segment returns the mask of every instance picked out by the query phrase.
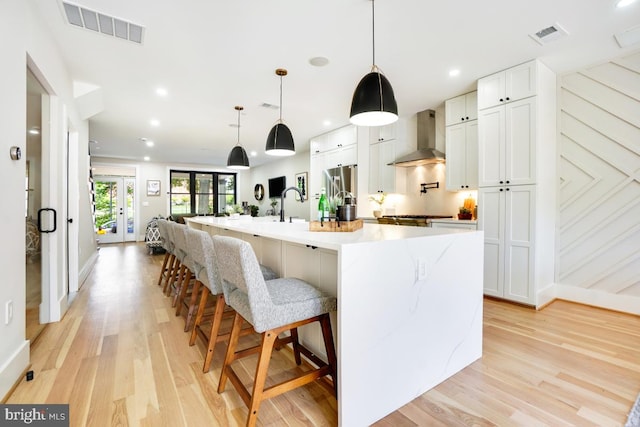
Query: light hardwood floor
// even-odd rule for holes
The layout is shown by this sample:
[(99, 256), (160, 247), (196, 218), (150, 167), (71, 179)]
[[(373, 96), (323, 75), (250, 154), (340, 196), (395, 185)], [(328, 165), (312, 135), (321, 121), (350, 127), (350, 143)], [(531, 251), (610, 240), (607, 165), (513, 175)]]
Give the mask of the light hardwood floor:
[[(156, 286), (162, 255), (148, 255), (143, 244), (102, 246), (98, 262), (69, 311), (61, 322), (49, 325), (33, 345), (31, 353), (35, 380), (19, 384), (7, 403), (70, 403), (71, 425), (215, 426), (244, 425), (246, 408), (231, 386), (220, 396), (216, 391), (224, 346), (218, 345), (209, 374), (202, 374), (203, 346), (188, 347), (188, 334), (183, 332), (184, 320), (175, 316), (169, 301)], [(640, 389), (640, 318), (558, 300), (540, 312), (487, 298), (484, 305), (484, 343), (483, 358), (376, 424), (380, 426), (511, 426), (568, 425), (591, 426), (622, 425)], [(337, 426), (337, 404), (322, 386), (313, 384), (263, 403), (259, 417), (259, 425), (282, 426), (292, 425)], [(287, 350), (276, 353), (271, 373), (277, 378), (296, 368)], [(243, 365), (243, 381), (250, 384), (254, 358), (247, 358)]]

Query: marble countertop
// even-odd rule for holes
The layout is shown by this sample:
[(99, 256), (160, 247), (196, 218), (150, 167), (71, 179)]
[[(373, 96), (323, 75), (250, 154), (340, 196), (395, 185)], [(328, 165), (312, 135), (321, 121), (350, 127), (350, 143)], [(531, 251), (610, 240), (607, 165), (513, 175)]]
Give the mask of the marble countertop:
[(309, 232), (309, 223), (300, 221), (288, 222), (281, 223), (277, 217), (257, 217), (241, 216), (237, 220), (226, 217), (199, 217), (185, 218), (186, 221), (207, 226), (213, 226), (239, 232), (245, 233), (329, 249), (338, 250), (344, 245), (372, 243), (391, 240), (399, 240), (470, 232), (474, 231), (439, 228), (419, 227), (405, 227), (393, 225), (375, 224), (364, 224), (362, 229), (352, 232)]

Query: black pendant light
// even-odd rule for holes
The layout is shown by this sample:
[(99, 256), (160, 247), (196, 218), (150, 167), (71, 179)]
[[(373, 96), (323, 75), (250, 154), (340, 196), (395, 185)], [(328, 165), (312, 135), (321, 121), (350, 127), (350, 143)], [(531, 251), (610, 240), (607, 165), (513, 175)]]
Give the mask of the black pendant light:
[(235, 110), (239, 111), (238, 112), (238, 125), (237, 123), (238, 135), (237, 144), (233, 148), (230, 153), (228, 157), (227, 163), (227, 167), (231, 169), (241, 170), (245, 170), (250, 168), (249, 160), (246, 152), (240, 144), (240, 113), (244, 108), (241, 106), (235, 106)]
[(282, 121), (282, 77), (287, 75), (287, 69), (278, 69), (274, 72), (280, 77), (280, 116), (278, 122), (273, 127), (269, 133), (266, 143), (266, 153), (275, 156), (289, 156), (295, 154), (295, 147), (293, 137), (291, 131)]
[(380, 126), (389, 124), (395, 122), (398, 118), (397, 104), (395, 98), (392, 87), (388, 80), (380, 71), (375, 63), (375, 15), (374, 0), (371, 0), (372, 4), (373, 64), (370, 72), (362, 78), (355, 90), (353, 95), (350, 114), (350, 122), (359, 126)]

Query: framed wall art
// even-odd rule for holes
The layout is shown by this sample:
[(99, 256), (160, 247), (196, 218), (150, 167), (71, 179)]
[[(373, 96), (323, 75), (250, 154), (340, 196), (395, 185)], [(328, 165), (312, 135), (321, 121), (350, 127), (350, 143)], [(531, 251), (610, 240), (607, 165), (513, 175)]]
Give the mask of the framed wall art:
[[(296, 187), (302, 192), (303, 198), (302, 200), (308, 200), (308, 172), (303, 172), (295, 175), (295, 179), (294, 182)], [(295, 196), (296, 200), (300, 201), (300, 196), (296, 191)]]
[(160, 196), (161, 181), (159, 180), (147, 180), (147, 196)]

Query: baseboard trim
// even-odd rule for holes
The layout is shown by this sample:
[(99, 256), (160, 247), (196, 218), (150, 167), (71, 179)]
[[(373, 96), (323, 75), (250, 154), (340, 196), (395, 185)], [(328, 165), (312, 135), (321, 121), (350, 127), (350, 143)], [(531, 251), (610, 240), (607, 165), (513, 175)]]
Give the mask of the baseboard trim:
[(97, 249), (85, 263), (80, 271), (79, 276), (79, 288), (82, 286), (88, 277), (96, 262), (98, 257), (98, 252)]
[(640, 297), (636, 297), (629, 295), (624, 295), (612, 294), (568, 285), (556, 284), (555, 288), (556, 298), (587, 305), (635, 315), (640, 315)]
[(27, 371), (30, 367), (30, 342), (26, 340), (22, 342), (22, 343), (10, 357), (0, 368), (0, 396), (4, 396), (1, 401), (3, 404), (9, 397), (13, 391), (21, 381)]

